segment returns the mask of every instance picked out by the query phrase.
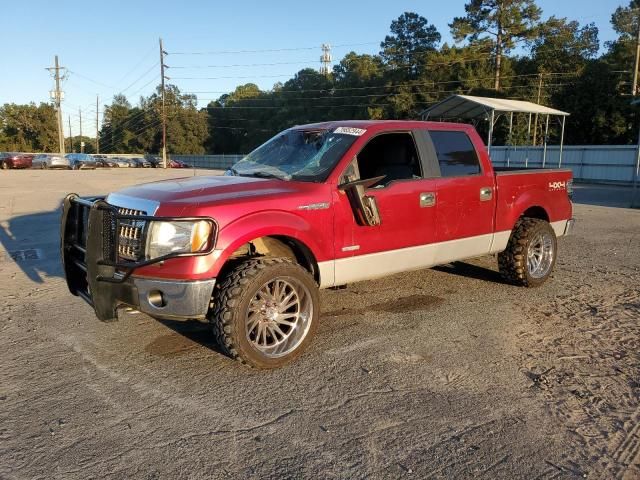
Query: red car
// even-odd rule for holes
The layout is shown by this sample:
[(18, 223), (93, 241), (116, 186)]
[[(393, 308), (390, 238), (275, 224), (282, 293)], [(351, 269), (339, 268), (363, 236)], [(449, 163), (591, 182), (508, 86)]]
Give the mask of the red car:
[(548, 280), (556, 262), (557, 238), (569, 233), (573, 225), (571, 197), (572, 177), (571, 170), (543, 169), (494, 169), (479, 135), (470, 125), (411, 121), (346, 121), (297, 126), (279, 134), (233, 166), (224, 176), (182, 178), (127, 188), (104, 197), (82, 198), (72, 193), (65, 199), (63, 218), (63, 262), (69, 289), (92, 305), (99, 320), (115, 319), (118, 307), (127, 305), (158, 318), (208, 319), (223, 350), (232, 357), (259, 368), (276, 368), (296, 358), (307, 346), (317, 328), (320, 313), (318, 290), (489, 254), (497, 254), (500, 273), (511, 283), (532, 288)]
[(8, 153), (0, 155), (0, 167), (3, 169), (24, 169), (32, 167), (33, 156), (32, 154), (14, 153)]
[(168, 163), (168, 167), (171, 168), (189, 168), (191, 167), (187, 164), (181, 161), (175, 160), (169, 160)]

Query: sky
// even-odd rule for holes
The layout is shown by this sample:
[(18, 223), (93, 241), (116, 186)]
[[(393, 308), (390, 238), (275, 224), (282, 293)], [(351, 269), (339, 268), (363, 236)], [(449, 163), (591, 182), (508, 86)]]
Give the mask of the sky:
[[(335, 64), (350, 50), (360, 53), (377, 53), (392, 21), (406, 11), (413, 11), (425, 17), (439, 29), (444, 41), (452, 43), (448, 25), (454, 16), (463, 16), (465, 0), (390, 0), (346, 1), (326, 0), (319, 2), (281, 0), (236, 2), (208, 0), (142, 0), (91, 2), (75, 0), (0, 0), (3, 22), (3, 46), (0, 51), (0, 103), (47, 102), (54, 83), (46, 67), (52, 66), (54, 55), (58, 54), (61, 65), (67, 68), (67, 76), (63, 83), (63, 117), (67, 136), (69, 117), (73, 134), (78, 135), (80, 111), (83, 119), (83, 134), (95, 136), (96, 95), (100, 96), (100, 112), (115, 94), (122, 91), (134, 105), (141, 95), (151, 94), (159, 80), (159, 37), (163, 39), (168, 69), (166, 74), (183, 92), (208, 92), (197, 94), (201, 106), (242, 84), (252, 82), (268, 90), (276, 82), (285, 81), (303, 67), (319, 68), (320, 44), (333, 44), (332, 52)], [(626, 5), (628, 1), (606, 0), (537, 0), (545, 19), (552, 15), (578, 21), (582, 24), (594, 22), (599, 29), (601, 44), (616, 37), (610, 25), (611, 14), (619, 5)]]

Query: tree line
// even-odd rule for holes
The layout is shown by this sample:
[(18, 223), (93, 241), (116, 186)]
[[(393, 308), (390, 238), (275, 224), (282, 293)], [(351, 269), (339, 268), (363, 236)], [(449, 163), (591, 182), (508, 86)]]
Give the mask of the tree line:
[[(570, 112), (565, 137), (566, 144), (630, 144), (636, 141), (639, 121), (638, 108), (631, 105), (631, 81), (635, 51), (635, 39), (639, 24), (640, 0), (634, 0), (612, 12), (611, 23), (618, 37), (601, 48), (596, 25), (553, 16), (544, 20), (535, 0), (469, 0), (462, 15), (448, 25), (456, 44), (443, 43), (441, 32), (422, 15), (407, 11), (391, 22), (389, 34), (381, 41), (379, 54), (347, 53), (326, 76), (311, 68), (302, 69), (290, 79), (265, 91), (252, 83), (247, 83), (199, 108), (196, 96), (169, 84), (165, 92), (168, 152), (179, 154), (224, 153), (246, 153), (278, 132), (293, 125), (337, 119), (397, 119), (418, 118), (425, 108), (454, 94), (463, 94), (528, 100)], [(159, 87), (151, 96), (140, 98), (135, 106), (121, 93), (105, 108), (99, 138), (101, 152), (159, 152), (161, 144), (161, 92)], [(55, 151), (57, 147), (55, 111), (49, 104), (27, 105), (6, 104), (0, 108), (0, 150)], [(517, 119), (512, 137), (508, 138), (504, 121), (495, 132), (498, 142), (542, 143), (542, 118), (530, 131), (526, 119)], [(84, 139), (88, 152), (94, 148), (93, 139)], [(477, 125), (482, 134), (486, 132), (487, 122), (480, 121)], [(550, 142), (556, 140), (558, 133), (552, 130)]]

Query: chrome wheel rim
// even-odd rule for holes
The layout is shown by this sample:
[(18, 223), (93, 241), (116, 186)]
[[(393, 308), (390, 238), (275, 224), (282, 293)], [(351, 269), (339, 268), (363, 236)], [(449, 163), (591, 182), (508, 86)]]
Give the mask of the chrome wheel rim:
[(292, 352), (300, 346), (307, 334), (313, 320), (313, 302), (309, 289), (297, 279), (290, 277), (276, 277), (263, 284), (255, 293), (248, 305), (245, 325), (246, 337), (252, 346), (268, 357), (273, 358), (282, 357)]
[(534, 278), (541, 278), (546, 276), (551, 269), (554, 257), (554, 244), (552, 236), (550, 233), (545, 232), (543, 233), (539, 233), (530, 241), (527, 253), (527, 267), (530, 276)]

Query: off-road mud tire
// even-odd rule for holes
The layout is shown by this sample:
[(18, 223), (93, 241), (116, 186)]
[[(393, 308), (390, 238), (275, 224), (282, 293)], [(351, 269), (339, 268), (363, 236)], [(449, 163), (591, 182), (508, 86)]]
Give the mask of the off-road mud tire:
[[(554, 230), (547, 221), (539, 219), (526, 217), (522, 217), (517, 222), (512, 232), (506, 249), (498, 255), (499, 270), (503, 278), (507, 281), (513, 284), (526, 287), (536, 287), (541, 285), (549, 279), (555, 265), (557, 254), (557, 242)], [(531, 275), (527, 266), (527, 255), (530, 243), (539, 233), (550, 233), (553, 240), (553, 257), (551, 265), (546, 275), (540, 278), (536, 278)]]
[[(263, 257), (240, 261), (222, 276), (214, 289), (213, 304), (208, 316), (213, 332), (220, 347), (226, 355), (252, 367), (263, 369), (279, 368), (300, 356), (310, 343), (317, 329), (320, 311), (318, 286), (310, 273), (301, 266), (286, 258)], [(247, 338), (245, 322), (248, 306), (257, 290), (271, 279), (278, 277), (292, 277), (305, 285), (311, 295), (312, 305), (311, 323), (304, 338), (297, 348), (285, 356), (274, 358), (265, 355), (253, 345)]]

